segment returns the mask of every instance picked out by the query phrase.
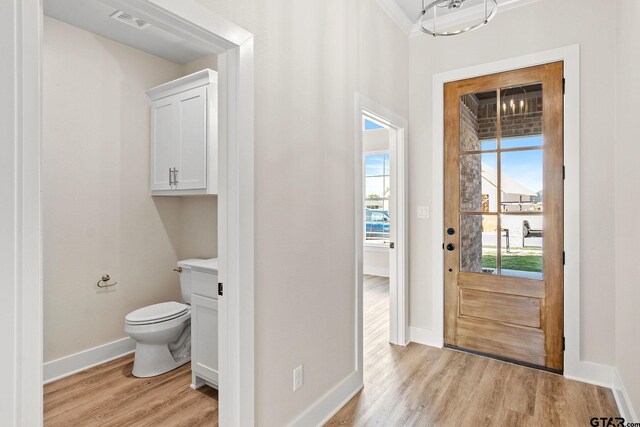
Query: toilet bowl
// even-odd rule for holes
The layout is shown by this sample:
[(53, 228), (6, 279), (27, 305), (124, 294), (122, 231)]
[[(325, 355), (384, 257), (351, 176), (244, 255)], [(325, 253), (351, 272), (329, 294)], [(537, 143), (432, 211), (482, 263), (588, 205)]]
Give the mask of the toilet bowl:
[(129, 313), (125, 318), (125, 331), (136, 343), (133, 369), (132, 374), (137, 377), (150, 377), (159, 375), (177, 368), (191, 361), (191, 283), (190, 279), (191, 268), (216, 263), (217, 259), (206, 260), (200, 259), (191, 259), (178, 262), (178, 267), (175, 271), (180, 272), (180, 284), (183, 303), (173, 301), (156, 304), (144, 307)]
[(141, 308), (130, 313), (125, 318), (125, 332), (136, 341), (136, 347), (132, 374), (137, 377), (150, 377), (162, 374), (178, 367), (190, 361), (190, 328), (191, 308), (186, 304), (175, 302), (166, 302)]

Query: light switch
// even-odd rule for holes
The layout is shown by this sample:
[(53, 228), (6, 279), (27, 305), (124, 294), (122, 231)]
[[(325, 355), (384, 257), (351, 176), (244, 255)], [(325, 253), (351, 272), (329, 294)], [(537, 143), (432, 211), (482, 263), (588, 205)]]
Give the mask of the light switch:
[(427, 206), (418, 206), (417, 209), (417, 218), (420, 219), (429, 219), (430, 215), (429, 207)]

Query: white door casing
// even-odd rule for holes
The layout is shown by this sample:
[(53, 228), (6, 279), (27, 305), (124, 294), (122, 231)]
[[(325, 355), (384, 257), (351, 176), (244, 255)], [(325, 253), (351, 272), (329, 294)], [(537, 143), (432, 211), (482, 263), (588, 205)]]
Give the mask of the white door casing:
[(425, 332), (418, 342), (439, 347), (443, 346), (443, 254), (441, 249), (443, 224), (443, 141), (444, 134), (443, 85), (447, 82), (538, 65), (558, 61), (564, 61), (564, 74), (566, 81), (566, 87), (564, 111), (564, 158), (566, 172), (564, 198), (564, 217), (572, 220), (565, 222), (564, 237), (566, 257), (564, 272), (565, 279), (564, 290), (564, 328), (566, 340), (566, 348), (564, 356), (564, 377), (608, 387), (612, 385), (613, 372), (610, 366), (582, 360), (580, 354), (581, 340), (580, 323), (580, 45), (574, 45), (449, 71), (433, 75), (433, 135), (432, 154), (433, 158), (432, 171), (432, 234), (435, 238), (432, 242), (432, 297), (433, 304), (431, 308), (433, 327)]
[(356, 304), (356, 372), (362, 376), (363, 363), (363, 243), (364, 239), (363, 206), (363, 144), (362, 115), (369, 115), (390, 128), (390, 156), (391, 192), (390, 203), (395, 214), (390, 230), (390, 236), (395, 248), (389, 250), (390, 264), (390, 343), (405, 346), (408, 342), (408, 284), (406, 279), (407, 257), (406, 246), (408, 241), (407, 236), (406, 183), (407, 177), (406, 162), (406, 153), (408, 120), (361, 94), (355, 94), (355, 103), (355, 208), (356, 234), (355, 238)]
[[(0, 242), (0, 257), (7, 281), (0, 291), (3, 300), (14, 302), (9, 309), (3, 310), (3, 336), (9, 346), (0, 356), (5, 367), (0, 387), (0, 421), (7, 426), (37, 426), (43, 423), (42, 368), (42, 234), (40, 182), (41, 120), (41, 50), (43, 12), (41, 0), (8, 0), (0, 3), (0, 46), (6, 55), (0, 69), (0, 79), (3, 83), (3, 98), (0, 104), (0, 128), (9, 143), (2, 164), (0, 193), (8, 203), (0, 212), (0, 224), (4, 225)], [(217, 15), (194, 0), (102, 0), (116, 8), (128, 11), (154, 25), (207, 48), (219, 58), (219, 197), (219, 280), (224, 284), (225, 294), (219, 300), (220, 378), (219, 425), (254, 426), (254, 355), (253, 294), (254, 174), (253, 161), (254, 79), (253, 58), (254, 46), (252, 34)]]

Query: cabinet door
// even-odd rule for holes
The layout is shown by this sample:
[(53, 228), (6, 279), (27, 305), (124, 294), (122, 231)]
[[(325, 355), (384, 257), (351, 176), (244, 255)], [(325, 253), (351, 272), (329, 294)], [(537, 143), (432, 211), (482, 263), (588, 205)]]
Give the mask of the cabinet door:
[(168, 190), (172, 189), (170, 180), (171, 168), (178, 166), (178, 157), (180, 154), (180, 148), (176, 143), (176, 112), (172, 97), (157, 100), (151, 103), (151, 190)]
[(173, 98), (169, 97), (152, 102), (151, 109), (151, 190), (169, 190), (172, 188), (170, 181), (171, 168), (178, 166), (178, 162), (180, 151), (180, 146), (176, 143), (177, 131), (175, 124), (176, 122), (176, 113), (174, 105)]
[(196, 295), (192, 295), (192, 369), (195, 375), (218, 385), (218, 301), (214, 299), (203, 297)]
[(178, 128), (180, 144), (180, 166), (177, 175), (177, 188), (182, 190), (201, 189), (207, 189), (207, 96), (206, 85), (178, 94), (176, 101), (179, 116), (178, 123)]

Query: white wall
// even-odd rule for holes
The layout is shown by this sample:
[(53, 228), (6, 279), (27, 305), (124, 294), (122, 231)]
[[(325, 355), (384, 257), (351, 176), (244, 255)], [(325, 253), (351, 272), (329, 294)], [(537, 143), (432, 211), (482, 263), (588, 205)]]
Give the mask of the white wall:
[[(416, 37), (411, 40), (411, 63), (410, 72), (411, 98), (409, 163), (410, 185), (410, 212), (414, 213), (417, 205), (432, 205), (431, 189), (432, 99), (432, 77), (435, 73), (527, 54), (579, 43), (581, 47), (581, 172), (582, 249), (581, 256), (582, 359), (612, 365), (614, 361), (614, 296), (613, 290), (614, 267), (613, 213), (614, 155), (611, 147), (614, 110), (609, 103), (615, 90), (612, 68), (615, 58), (615, 6), (598, 0), (570, 0), (562, 1), (542, 0), (531, 5), (500, 13), (490, 25), (477, 31), (450, 38)], [(410, 221), (411, 238), (410, 251), (410, 325), (429, 329), (433, 324), (431, 313), (433, 287), (442, 285), (430, 282), (432, 269), (442, 267), (430, 265), (432, 247), (436, 248), (442, 237), (433, 235), (430, 221), (418, 220), (412, 215)]]
[[(635, 101), (640, 94), (640, 51), (638, 23), (640, 22), (640, 3), (633, 0), (619, 0), (617, 4), (617, 45), (616, 78), (617, 84), (615, 166), (615, 293), (615, 345), (616, 365), (629, 397), (629, 402), (635, 410), (636, 416), (640, 416), (640, 371), (637, 365), (640, 348), (640, 265), (638, 261), (640, 236), (638, 217), (640, 210), (640, 199), (637, 192), (640, 181), (640, 170), (637, 163), (640, 158), (640, 148), (637, 125), (637, 106)], [(629, 188), (636, 189), (630, 193)]]
[[(43, 57), (43, 166), (44, 240), (44, 360), (49, 361), (124, 337), (124, 315), (145, 305), (179, 299), (179, 277), (172, 269), (181, 257), (211, 257), (217, 255), (216, 198), (191, 198), (149, 197), (149, 110), (146, 89), (189, 73), (190, 64), (182, 66), (120, 44), (50, 18), (45, 18)], [(105, 272), (119, 283), (109, 291), (99, 290), (95, 284)]]
[[(260, 0), (198, 0), (218, 13), (255, 34), (255, 325), (256, 341), (255, 354), (256, 424), (264, 426), (282, 426), (290, 422), (354, 370), (355, 291), (354, 252), (354, 94), (357, 90), (403, 115), (408, 115), (408, 40), (373, 0), (344, 1), (276, 0), (267, 2)], [(304, 363), (305, 385), (295, 392), (291, 388), (292, 369)]]

